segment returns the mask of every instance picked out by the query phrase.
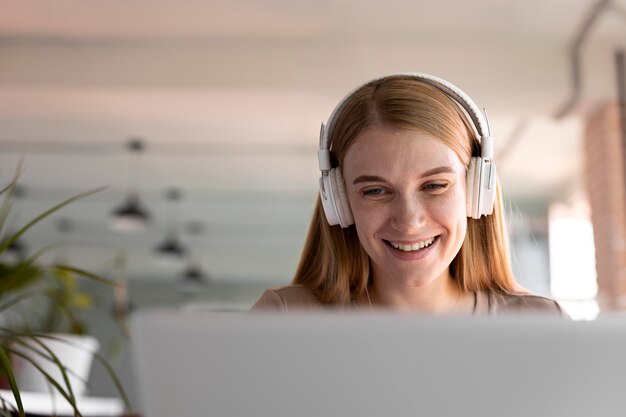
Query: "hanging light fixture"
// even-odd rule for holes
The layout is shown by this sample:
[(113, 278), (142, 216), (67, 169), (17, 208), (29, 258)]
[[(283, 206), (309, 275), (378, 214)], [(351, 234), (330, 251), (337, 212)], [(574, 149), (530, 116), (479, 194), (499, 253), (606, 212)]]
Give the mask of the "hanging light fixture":
[(166, 191), (167, 209), (166, 215), (167, 231), (164, 240), (155, 247), (155, 251), (159, 256), (158, 261), (160, 265), (169, 264), (177, 266), (184, 262), (185, 257), (187, 250), (181, 242), (178, 236), (180, 219), (180, 206), (181, 194), (180, 189), (172, 188)]
[[(139, 198), (140, 164), (139, 155), (144, 149), (144, 145), (142, 141), (138, 139), (132, 139), (127, 143), (127, 148), (129, 152), (128, 183), (128, 193), (127, 198), (123, 204), (112, 211), (112, 217), (111, 228), (116, 231), (121, 232), (135, 232), (143, 230), (147, 227), (150, 221), (150, 216), (147, 210), (143, 208)], [(131, 181), (136, 182), (131, 185)]]
[(171, 256), (175, 257), (180, 258), (184, 257), (186, 250), (175, 234), (169, 232), (161, 243), (157, 245), (155, 249), (160, 255), (167, 256)]
[[(210, 282), (210, 278), (203, 270), (198, 260), (190, 253), (187, 258), (187, 265), (181, 275), (183, 286), (187, 288), (193, 288), (207, 286)], [(200, 236), (204, 233), (204, 224), (198, 221), (192, 221), (187, 226), (187, 231), (194, 241), (192, 246), (196, 248), (200, 247), (198, 240)]]
[(184, 271), (182, 275), (184, 285), (185, 284), (200, 285), (204, 285), (208, 284), (209, 278), (200, 267), (199, 265), (189, 265)]

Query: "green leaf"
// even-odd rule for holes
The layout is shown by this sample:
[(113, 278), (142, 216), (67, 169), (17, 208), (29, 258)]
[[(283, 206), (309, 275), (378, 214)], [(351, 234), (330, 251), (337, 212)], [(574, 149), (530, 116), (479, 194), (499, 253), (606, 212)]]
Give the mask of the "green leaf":
[(3, 297), (12, 292), (31, 286), (43, 276), (41, 268), (34, 265), (22, 262), (11, 266), (0, 263), (0, 297)]
[[(57, 356), (40, 339), (47, 339), (63, 341), (69, 344), (72, 344), (62, 339), (50, 335), (38, 334), (30, 335), (14, 335), (13, 342), (30, 351), (30, 353), (14, 348), (7, 349), (11, 354), (21, 357), (35, 367), (55, 389), (59, 394), (65, 398), (74, 410), (75, 416), (82, 416), (76, 404), (76, 398), (72, 390), (66, 367), (62, 364)], [(65, 387), (64, 387), (39, 365), (36, 360), (32, 358), (32, 352), (43, 358), (54, 363), (58, 368), (62, 376)], [(39, 349), (26, 341), (35, 342), (39, 347)]]
[(0, 312), (7, 309), (28, 299), (38, 296), (44, 296), (49, 297), (51, 296), (50, 292), (54, 289), (45, 288), (35, 289), (26, 291), (14, 296), (7, 301), (3, 301), (0, 305)]
[(106, 359), (96, 352), (94, 355), (94, 359), (102, 365), (106, 370), (109, 376), (113, 382), (116, 388), (124, 403), (126, 411), (131, 411), (132, 407), (130, 402), (122, 385), (115, 372)]
[(71, 272), (92, 280), (98, 282), (115, 287), (121, 285), (117, 281), (103, 277), (88, 271), (78, 268), (66, 265), (55, 264), (48, 268), (55, 270), (63, 272)]
[(25, 417), (25, 414), (18, 386), (14, 375), (12, 366), (7, 353), (2, 345), (0, 345), (0, 367), (3, 371), (6, 376), (17, 405), (18, 411), (18, 415), (21, 417)]
[(109, 187), (103, 186), (87, 192), (81, 193), (64, 201), (49, 209), (45, 211), (24, 226), (17, 232), (7, 240), (0, 246), (0, 254), (29, 229), (36, 224), (53, 213), (73, 202), (91, 195), (104, 190)]
[[(13, 180), (6, 187), (0, 191), (0, 195), (1, 194), (7, 193), (0, 208), (0, 236), (2, 235), (2, 231), (7, 217), (10, 210), (10, 202), (12, 198), (20, 173), (21, 174), (23, 163), (23, 159), (19, 160)], [(1, 252), (4, 250), (0, 250), (0, 254)]]

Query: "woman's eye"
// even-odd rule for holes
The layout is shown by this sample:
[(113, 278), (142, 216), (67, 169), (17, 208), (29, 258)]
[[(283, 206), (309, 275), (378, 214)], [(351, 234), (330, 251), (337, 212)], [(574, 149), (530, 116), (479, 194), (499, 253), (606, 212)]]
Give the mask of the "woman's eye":
[(449, 184), (447, 183), (430, 183), (425, 186), (426, 191), (431, 191), (433, 192), (442, 191), (448, 188)]
[(365, 196), (370, 196), (375, 197), (384, 195), (387, 192), (382, 188), (375, 188), (371, 189), (368, 189), (363, 191), (362, 194)]

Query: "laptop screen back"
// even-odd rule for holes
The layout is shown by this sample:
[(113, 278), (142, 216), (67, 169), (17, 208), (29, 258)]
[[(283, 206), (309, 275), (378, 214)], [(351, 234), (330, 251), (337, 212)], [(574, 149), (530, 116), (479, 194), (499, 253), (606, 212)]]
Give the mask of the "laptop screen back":
[(626, 412), (626, 322), (615, 320), (579, 322), (537, 317), (500, 319), (462, 318), (428, 318), (404, 315), (353, 315), (319, 314), (298, 316), (238, 315), (174, 311), (140, 311), (133, 317), (134, 361), (143, 415), (148, 417), (253, 416), (291, 417), (436, 416), (624, 416)]

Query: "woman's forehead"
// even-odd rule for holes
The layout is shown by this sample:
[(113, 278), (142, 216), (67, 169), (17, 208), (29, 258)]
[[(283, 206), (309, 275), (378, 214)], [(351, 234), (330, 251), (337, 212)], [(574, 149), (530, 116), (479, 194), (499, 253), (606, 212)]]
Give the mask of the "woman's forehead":
[(386, 171), (391, 170), (395, 167), (406, 169), (427, 170), (440, 166), (450, 166), (456, 169), (463, 169), (464, 165), (460, 160), (457, 154), (442, 140), (427, 134), (416, 131), (375, 127), (362, 132), (356, 139), (346, 154), (343, 163), (344, 171), (362, 170), (371, 170)]

